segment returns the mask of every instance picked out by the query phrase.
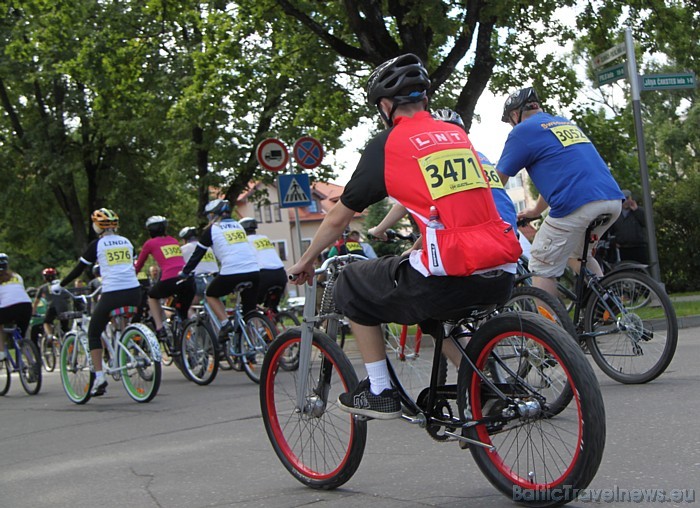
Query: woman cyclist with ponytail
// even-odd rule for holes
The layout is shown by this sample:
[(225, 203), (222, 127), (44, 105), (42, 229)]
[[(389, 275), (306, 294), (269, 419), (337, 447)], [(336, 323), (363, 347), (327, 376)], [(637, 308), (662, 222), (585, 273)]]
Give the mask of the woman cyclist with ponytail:
[(99, 237), (89, 244), (75, 267), (63, 280), (54, 282), (51, 289), (52, 293), (57, 294), (65, 287), (82, 274), (86, 268), (99, 262), (102, 279), (102, 295), (93, 310), (88, 330), (90, 354), (96, 377), (91, 396), (100, 396), (106, 393), (107, 383), (102, 367), (103, 346), (101, 340), (101, 335), (109, 321), (111, 311), (121, 307), (138, 306), (141, 298), (141, 293), (133, 262), (133, 245), (128, 239), (117, 234), (120, 217), (111, 209), (101, 208), (93, 212), (91, 216), (93, 229)]
[(233, 292), (237, 285), (248, 281), (254, 285), (241, 292), (243, 314), (256, 308), (256, 300), (259, 281), (259, 268), (254, 248), (249, 244), (245, 230), (239, 223), (231, 217), (231, 208), (228, 200), (216, 199), (207, 204), (205, 211), (210, 222), (200, 237), (195, 250), (181, 273), (181, 277), (189, 277), (206, 253), (210, 246), (220, 263), (220, 273), (211, 281), (206, 290), (206, 299), (220, 322), (219, 341), (225, 342), (233, 328), (228, 318), (224, 303), (221, 298)]

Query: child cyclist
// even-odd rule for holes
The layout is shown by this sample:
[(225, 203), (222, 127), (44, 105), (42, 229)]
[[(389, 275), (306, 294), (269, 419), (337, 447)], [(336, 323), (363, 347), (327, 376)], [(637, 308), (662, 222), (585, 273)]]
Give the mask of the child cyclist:
[(63, 280), (54, 282), (51, 289), (52, 293), (59, 294), (61, 290), (82, 274), (86, 268), (99, 262), (102, 279), (102, 295), (93, 310), (88, 329), (88, 336), (91, 359), (95, 370), (96, 378), (91, 394), (96, 397), (106, 393), (107, 383), (102, 367), (103, 346), (101, 340), (101, 335), (109, 321), (111, 311), (124, 306), (138, 306), (141, 298), (141, 293), (133, 262), (133, 246), (128, 239), (117, 234), (120, 217), (111, 209), (101, 208), (92, 213), (91, 218), (94, 231), (98, 234), (98, 238), (89, 244), (75, 267)]
[(221, 265), (219, 273), (209, 284), (206, 290), (206, 299), (221, 324), (218, 338), (220, 342), (225, 342), (233, 328), (226, 312), (225, 305), (221, 298), (233, 292), (237, 285), (244, 282), (250, 282), (254, 285), (241, 293), (243, 314), (256, 308), (256, 300), (259, 281), (259, 268), (255, 251), (249, 243), (244, 229), (237, 221), (231, 218), (231, 208), (228, 200), (216, 199), (207, 204), (205, 211), (210, 223), (201, 236), (195, 250), (180, 275), (184, 278), (190, 276), (210, 246)]
[(160, 270), (160, 277), (158, 281), (152, 284), (148, 292), (148, 305), (156, 327), (156, 334), (160, 340), (167, 338), (167, 332), (163, 326), (163, 311), (160, 300), (174, 295), (175, 299), (173, 305), (183, 321), (187, 319), (188, 310), (194, 298), (195, 293), (194, 280), (179, 280), (178, 275), (185, 265), (185, 261), (178, 241), (174, 237), (166, 235), (167, 219), (162, 216), (153, 216), (148, 218), (145, 225), (151, 238), (144, 243), (135, 265), (136, 273), (141, 270), (149, 256), (153, 257)]

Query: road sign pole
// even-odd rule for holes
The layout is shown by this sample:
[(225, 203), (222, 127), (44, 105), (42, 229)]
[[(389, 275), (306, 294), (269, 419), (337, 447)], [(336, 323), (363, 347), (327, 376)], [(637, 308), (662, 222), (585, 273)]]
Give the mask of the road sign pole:
[(651, 192), (645, 145), (641, 112), (639, 76), (637, 72), (634, 45), (631, 29), (627, 28), (625, 32), (625, 40), (627, 56), (628, 74), (631, 87), (632, 103), (636, 136), (642, 188), (644, 199), (644, 210), (648, 240), (649, 257), (651, 274), (654, 279), (660, 282), (661, 280), (654, 220), (653, 213)]

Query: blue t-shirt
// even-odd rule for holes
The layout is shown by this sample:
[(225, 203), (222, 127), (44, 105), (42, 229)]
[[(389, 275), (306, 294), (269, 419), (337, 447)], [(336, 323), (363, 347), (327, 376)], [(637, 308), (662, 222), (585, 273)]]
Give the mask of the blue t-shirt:
[(516, 125), (508, 136), (502, 155), (497, 165), (501, 173), (514, 177), (522, 168), (526, 168), (535, 185), (550, 207), (550, 215), (555, 218), (567, 216), (583, 205), (594, 201), (618, 199), (623, 200), (624, 196), (608, 168), (587, 136), (574, 124), (565, 118), (544, 113), (538, 113)]
[(489, 181), (492, 193), (498, 212), (502, 219), (513, 227), (513, 231), (517, 234), (517, 212), (513, 202), (507, 193), (498, 175), (494, 166), (484, 154), (477, 152), (477, 154)]

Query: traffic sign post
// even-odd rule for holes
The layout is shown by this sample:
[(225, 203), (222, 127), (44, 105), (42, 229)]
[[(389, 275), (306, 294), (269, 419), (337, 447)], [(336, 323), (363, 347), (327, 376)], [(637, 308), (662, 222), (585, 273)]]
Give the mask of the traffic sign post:
[(692, 89), (696, 88), (696, 81), (694, 73), (679, 73), (677, 74), (657, 74), (640, 76), (641, 88), (642, 91), (657, 90), (687, 89)]
[(293, 153), (296, 161), (303, 169), (314, 169), (320, 165), (324, 155), (322, 146), (320, 142), (314, 138), (306, 136), (298, 139), (293, 146)]
[(626, 67), (626, 63), (622, 63), (614, 66), (603, 69), (597, 72), (597, 83), (599, 87), (605, 84), (608, 84), (627, 77)]
[(260, 165), (270, 171), (276, 172), (286, 167), (289, 161), (289, 154), (287, 148), (279, 139), (269, 138), (260, 142), (256, 150), (256, 157)]

